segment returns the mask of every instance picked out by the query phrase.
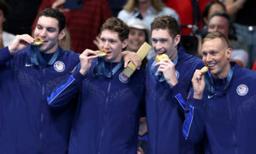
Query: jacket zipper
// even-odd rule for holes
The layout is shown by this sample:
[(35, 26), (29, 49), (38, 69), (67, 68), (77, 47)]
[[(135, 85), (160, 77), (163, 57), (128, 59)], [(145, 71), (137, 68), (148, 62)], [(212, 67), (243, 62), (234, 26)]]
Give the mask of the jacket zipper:
[(105, 125), (107, 117), (108, 106), (110, 93), (111, 87), (111, 82), (110, 80), (108, 84), (107, 91), (106, 100), (104, 106), (104, 114), (102, 115), (103, 119), (103, 123), (100, 133), (99, 144), (99, 148), (97, 153), (100, 154), (101, 154), (102, 150), (103, 140), (103, 138), (105, 134)]
[[(239, 152), (238, 151), (237, 144), (237, 140), (236, 129), (235, 131), (236, 127), (234, 126), (233, 125), (232, 134), (232, 143), (234, 146), (234, 154), (238, 154)], [(229, 113), (229, 117), (230, 121), (234, 121), (235, 120), (233, 114), (232, 108), (232, 104), (229, 98), (229, 96), (227, 96), (228, 107)]]
[[(41, 89), (42, 91), (40, 107), (40, 129), (39, 127), (40, 131), (39, 134), (40, 144), (40, 148), (41, 150), (40, 151), (44, 150), (43, 149), (43, 138), (44, 136), (43, 131), (43, 127), (42, 129), (45, 118), (45, 116), (43, 112), (43, 106), (45, 94), (45, 83), (43, 80), (42, 85), (42, 89)], [(43, 77), (45, 76), (46, 72), (45, 68), (41, 68), (42, 70)]]

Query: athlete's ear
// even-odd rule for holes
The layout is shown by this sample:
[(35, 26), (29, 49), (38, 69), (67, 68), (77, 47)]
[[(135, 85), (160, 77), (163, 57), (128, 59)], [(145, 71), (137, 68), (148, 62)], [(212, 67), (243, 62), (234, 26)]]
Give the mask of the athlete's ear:
[(180, 35), (176, 35), (174, 38), (174, 42), (176, 47), (177, 47), (180, 41), (181, 37)]
[(62, 40), (66, 35), (66, 33), (64, 29), (60, 31), (58, 35), (58, 40)]

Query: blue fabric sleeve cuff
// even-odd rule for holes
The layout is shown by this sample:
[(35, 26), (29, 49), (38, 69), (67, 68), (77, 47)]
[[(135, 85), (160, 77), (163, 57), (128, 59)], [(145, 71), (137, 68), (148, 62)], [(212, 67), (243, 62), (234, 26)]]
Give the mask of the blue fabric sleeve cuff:
[(204, 101), (201, 99), (200, 100), (198, 99), (191, 98), (187, 101), (191, 103), (190, 104), (194, 106), (194, 107), (198, 107), (202, 105)]
[(73, 76), (77, 82), (84, 80), (86, 77), (86, 75), (82, 75), (79, 71), (78, 69), (72, 73)]
[(173, 96), (178, 95), (176, 94), (180, 93), (180, 91), (184, 91), (182, 89), (182, 83), (180, 83), (178, 82), (175, 86), (171, 87), (170, 87), (172, 91)]

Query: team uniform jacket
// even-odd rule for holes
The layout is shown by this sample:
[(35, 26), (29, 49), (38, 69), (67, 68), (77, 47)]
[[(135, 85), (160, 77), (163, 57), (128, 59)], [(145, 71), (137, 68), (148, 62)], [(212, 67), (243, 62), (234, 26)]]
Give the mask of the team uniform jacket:
[[(122, 83), (119, 79), (119, 75), (123, 67), (123, 63), (114, 64), (102, 62), (95, 60), (90, 69), (84, 77), (78, 71), (74, 71), (67, 80), (54, 91), (48, 99), (49, 106), (59, 107), (66, 103), (75, 93), (79, 93), (79, 98), (78, 109), (75, 117), (75, 121), (72, 130), (69, 154), (135, 154), (137, 149), (137, 136), (138, 128), (139, 108), (141, 100), (144, 96), (144, 75), (143, 70), (136, 71), (127, 83)], [(100, 68), (101, 64), (104, 64), (109, 71)]]
[(221, 92), (212, 94), (207, 90), (204, 91), (203, 100), (189, 99), (190, 105), (185, 105), (181, 97), (177, 95), (179, 101), (186, 111), (186, 119), (183, 130), (185, 138), (190, 141), (197, 142), (201, 140), (205, 140), (206, 150), (211, 154), (255, 154), (256, 152), (255, 140), (256, 132), (255, 133), (256, 127), (255, 121), (256, 113), (256, 73), (235, 65), (233, 68), (233, 75), (227, 89)]
[(70, 51), (71, 52), (63, 51), (60, 47), (47, 64), (43, 59), (36, 48), (30, 46), (12, 56), (7, 48), (0, 49), (0, 154), (66, 154), (67, 152), (71, 126), (71, 121), (73, 113), (72, 106), (66, 106), (57, 110), (53, 110), (49, 108), (46, 99), (52, 89), (63, 80), (63, 79), (79, 61), (78, 55)]
[(176, 154), (193, 153), (194, 147), (186, 143), (182, 135), (182, 128), (183, 114), (174, 96), (180, 91), (185, 99), (187, 95), (191, 86), (191, 79), (195, 70), (203, 65), (201, 61), (197, 58), (184, 52), (182, 48), (178, 52), (178, 60), (175, 66), (176, 70), (176, 75), (178, 78), (178, 84), (173, 87), (169, 86), (166, 81), (161, 81), (157, 80), (154, 72), (152, 68), (154, 64), (154, 60), (149, 61), (149, 65), (147, 66), (146, 93), (146, 108), (147, 116), (149, 131), (149, 142), (150, 150), (149, 148), (151, 154)]

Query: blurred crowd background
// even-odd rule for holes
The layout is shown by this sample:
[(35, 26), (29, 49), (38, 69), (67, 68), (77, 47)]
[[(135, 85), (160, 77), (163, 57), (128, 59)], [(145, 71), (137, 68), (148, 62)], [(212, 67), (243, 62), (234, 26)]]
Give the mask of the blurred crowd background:
[(99, 33), (100, 27), (105, 20), (110, 17), (115, 16), (123, 20), (131, 27), (135, 27), (135, 29), (141, 29), (147, 32), (150, 31), (150, 24), (156, 16), (167, 15), (173, 16), (179, 21), (182, 32), (182, 39), (181, 43), (189, 53), (200, 56), (199, 50), (201, 38), (209, 31), (220, 31), (229, 37), (233, 48), (232, 60), (245, 67), (256, 69), (255, 61), (256, 59), (256, 18), (256, 14), (254, 10), (256, 7), (256, 0), (0, 0), (0, 46), (4, 47), (13, 39), (13, 35), (26, 33), (31, 35), (33, 27), (33, 23), (36, 19), (37, 13), (45, 8), (50, 7), (59, 9), (64, 12), (67, 19), (66, 37), (61, 43), (64, 48), (71, 49), (80, 53), (86, 48), (95, 49), (98, 47), (93, 43)]

